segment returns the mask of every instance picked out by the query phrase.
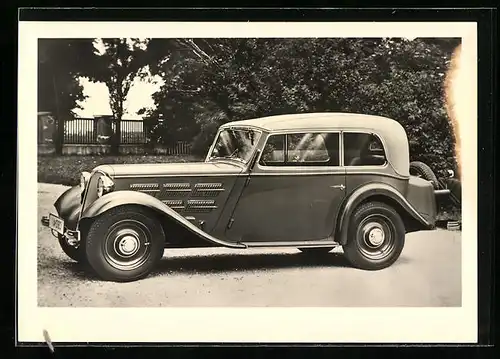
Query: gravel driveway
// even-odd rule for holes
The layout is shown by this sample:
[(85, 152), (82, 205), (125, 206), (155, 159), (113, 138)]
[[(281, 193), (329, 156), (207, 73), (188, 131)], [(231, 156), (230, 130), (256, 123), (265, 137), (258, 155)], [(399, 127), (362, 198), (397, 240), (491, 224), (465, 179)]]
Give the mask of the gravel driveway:
[[(129, 283), (102, 282), (91, 276), (65, 255), (48, 229), (39, 224), (38, 235), (38, 306), (119, 307), (204, 306), (363, 306), (370, 307), (393, 306), (461, 306), (461, 232), (444, 230), (426, 231), (408, 235), (406, 246), (398, 262), (388, 269), (372, 272), (350, 268), (338, 250), (320, 258), (313, 259), (295, 249), (251, 250), (210, 249), (179, 249), (167, 250), (156, 272), (147, 278), (140, 281)], [(55, 185), (39, 184), (39, 217), (53, 210), (53, 202), (67, 187)]]

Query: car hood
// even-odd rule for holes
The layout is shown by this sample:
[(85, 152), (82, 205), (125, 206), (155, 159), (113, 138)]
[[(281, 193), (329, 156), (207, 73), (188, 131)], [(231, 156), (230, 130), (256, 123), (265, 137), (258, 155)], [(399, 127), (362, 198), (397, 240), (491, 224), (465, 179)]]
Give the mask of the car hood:
[(243, 169), (242, 167), (235, 164), (226, 163), (200, 162), (191, 162), (187, 163), (150, 164), (124, 164), (102, 165), (94, 168), (94, 171), (98, 170), (108, 174), (111, 177), (129, 177), (172, 175), (178, 175), (180, 176), (187, 175), (191, 176), (198, 175), (225, 174), (229, 175), (242, 173)]

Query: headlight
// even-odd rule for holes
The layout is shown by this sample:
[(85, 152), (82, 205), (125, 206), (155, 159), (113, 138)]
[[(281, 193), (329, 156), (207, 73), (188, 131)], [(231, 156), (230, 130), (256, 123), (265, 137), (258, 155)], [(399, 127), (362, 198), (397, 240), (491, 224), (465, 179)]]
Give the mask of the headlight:
[(80, 182), (80, 188), (82, 192), (85, 190), (86, 186), (91, 175), (89, 172), (83, 172), (81, 173)]
[(114, 186), (114, 182), (108, 177), (106, 176), (102, 176), (98, 178), (97, 189), (97, 193), (98, 197), (100, 197), (112, 191)]

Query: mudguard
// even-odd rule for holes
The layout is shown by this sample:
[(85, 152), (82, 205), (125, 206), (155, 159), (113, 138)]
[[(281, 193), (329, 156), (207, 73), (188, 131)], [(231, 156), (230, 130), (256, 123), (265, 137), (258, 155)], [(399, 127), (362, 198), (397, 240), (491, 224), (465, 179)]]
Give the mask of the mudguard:
[(335, 237), (340, 244), (344, 245), (347, 241), (348, 222), (355, 209), (361, 202), (370, 197), (375, 196), (379, 197), (382, 196), (387, 197), (399, 204), (399, 205), (404, 211), (421, 224), (423, 228), (429, 229), (433, 228), (433, 224), (426, 220), (406, 199), (401, 193), (391, 186), (383, 183), (371, 183), (366, 185), (362, 186), (357, 189), (349, 196), (344, 205), (338, 220)]
[(77, 225), (80, 212), (81, 208), (81, 191), (80, 186), (75, 186), (70, 188), (60, 195), (54, 204), (54, 206), (59, 216), (64, 219), (65, 223), (68, 228), (72, 230), (76, 230)]
[(194, 234), (203, 239), (216, 245), (232, 248), (247, 248), (245, 244), (227, 242), (216, 238), (205, 232), (196, 226), (184, 217), (162, 202), (148, 194), (136, 191), (122, 190), (121, 191), (113, 192), (106, 194), (95, 201), (87, 208), (83, 212), (80, 219), (89, 219), (102, 214), (113, 208), (124, 205), (140, 205), (151, 209), (164, 216), (168, 217)]

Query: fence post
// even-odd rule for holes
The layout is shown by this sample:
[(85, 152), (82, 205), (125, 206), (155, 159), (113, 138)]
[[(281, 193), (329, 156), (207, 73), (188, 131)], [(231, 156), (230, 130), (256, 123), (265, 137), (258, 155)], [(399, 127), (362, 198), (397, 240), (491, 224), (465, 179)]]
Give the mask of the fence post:
[(93, 117), (93, 125), (92, 138), (92, 142), (97, 144), (98, 143), (97, 138), (98, 140), (98, 118)]
[(121, 140), (121, 121), (113, 117), (113, 121), (115, 124), (115, 129), (112, 144), (112, 153), (115, 155), (119, 155), (119, 151)]

